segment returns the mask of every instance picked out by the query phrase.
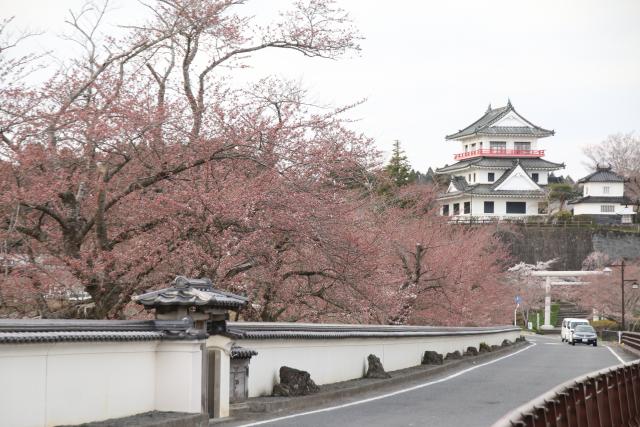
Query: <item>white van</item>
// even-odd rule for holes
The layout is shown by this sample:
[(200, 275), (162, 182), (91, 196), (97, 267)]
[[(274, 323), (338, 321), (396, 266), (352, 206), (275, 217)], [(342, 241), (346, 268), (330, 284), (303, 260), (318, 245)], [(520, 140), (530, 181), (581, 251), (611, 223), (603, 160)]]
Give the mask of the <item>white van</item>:
[(562, 320), (561, 334), (561, 338), (562, 342), (571, 342), (572, 340), (573, 333), (575, 330), (576, 325), (580, 324), (584, 324), (589, 325), (589, 320), (585, 319), (575, 318), (566, 318)]

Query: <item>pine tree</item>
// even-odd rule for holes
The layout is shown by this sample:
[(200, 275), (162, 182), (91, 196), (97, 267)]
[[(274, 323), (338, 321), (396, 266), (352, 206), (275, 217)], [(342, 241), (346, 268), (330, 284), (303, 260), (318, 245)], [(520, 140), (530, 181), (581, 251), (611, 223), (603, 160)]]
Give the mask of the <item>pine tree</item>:
[(392, 156), (385, 169), (394, 183), (398, 186), (406, 185), (412, 181), (413, 173), (406, 156), (403, 150), (401, 149), (399, 139), (394, 141)]

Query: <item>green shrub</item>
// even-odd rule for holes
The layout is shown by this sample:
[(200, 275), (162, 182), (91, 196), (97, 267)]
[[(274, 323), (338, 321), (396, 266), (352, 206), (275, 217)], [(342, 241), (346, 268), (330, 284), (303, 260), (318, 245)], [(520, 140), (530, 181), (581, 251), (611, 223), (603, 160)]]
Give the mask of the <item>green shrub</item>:
[(618, 323), (612, 320), (604, 319), (603, 320), (593, 321), (591, 323), (592, 327), (598, 331), (599, 332), (603, 330), (617, 330), (619, 327)]
[(557, 220), (560, 221), (571, 221), (573, 217), (573, 215), (570, 211), (564, 210), (557, 212), (552, 215), (552, 218)]
[(574, 221), (587, 223), (591, 224), (595, 224), (595, 220), (594, 220), (593, 216), (586, 214), (582, 214), (580, 215), (574, 215), (573, 218)]
[(529, 223), (543, 223), (546, 221), (547, 217), (543, 215), (533, 215), (526, 217), (526, 222)]

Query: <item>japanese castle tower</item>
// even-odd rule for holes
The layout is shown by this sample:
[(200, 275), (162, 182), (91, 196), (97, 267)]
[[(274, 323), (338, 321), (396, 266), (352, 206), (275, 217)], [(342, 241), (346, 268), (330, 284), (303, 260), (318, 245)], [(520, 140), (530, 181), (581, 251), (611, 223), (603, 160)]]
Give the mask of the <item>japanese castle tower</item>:
[(597, 164), (596, 171), (581, 179), (577, 182), (583, 186), (583, 197), (567, 202), (575, 215), (589, 215), (600, 223), (632, 223), (634, 212), (631, 200), (624, 195), (624, 185), (628, 180), (613, 171), (611, 166), (603, 167)]
[(533, 124), (518, 113), (509, 101), (505, 107), (492, 109), (490, 105), (483, 116), (462, 130), (447, 136), (446, 140), (460, 142), (460, 152), (454, 155), (455, 163), (436, 170), (436, 174), (447, 174), (452, 177), (447, 191), (439, 197), (442, 215), (461, 218), (470, 217), (519, 217), (539, 214), (540, 203), (545, 201), (549, 174), (554, 171), (564, 168), (564, 164), (551, 162), (543, 159), (545, 152), (540, 146), (539, 139), (554, 135), (554, 131), (545, 129)]

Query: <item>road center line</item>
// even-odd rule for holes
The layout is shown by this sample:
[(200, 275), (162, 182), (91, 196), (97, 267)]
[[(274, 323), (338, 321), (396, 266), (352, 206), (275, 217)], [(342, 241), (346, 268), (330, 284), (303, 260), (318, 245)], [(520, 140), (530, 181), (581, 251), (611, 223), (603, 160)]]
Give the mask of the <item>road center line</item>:
[(515, 352), (479, 365), (473, 366), (443, 378), (385, 394), (357, 401), (335, 406), (290, 415), (241, 425), (240, 427), (251, 427), (304, 416), (319, 413), (331, 411), (383, 399), (416, 390), (447, 381), (479, 368), (492, 364), (516, 355), (532, 348), (537, 345), (534, 342), (530, 345)]
[(624, 361), (610, 346), (606, 346), (606, 347), (622, 364), (626, 364), (628, 363)]

